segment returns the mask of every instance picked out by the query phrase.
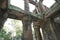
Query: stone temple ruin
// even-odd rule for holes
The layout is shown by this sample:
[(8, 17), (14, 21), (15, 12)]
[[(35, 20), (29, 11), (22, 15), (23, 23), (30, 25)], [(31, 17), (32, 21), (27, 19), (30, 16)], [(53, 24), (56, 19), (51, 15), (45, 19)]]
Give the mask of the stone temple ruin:
[[(60, 11), (60, 0), (55, 0), (55, 3), (49, 8), (42, 4), (42, 2), (45, 0), (39, 0), (39, 2), (36, 1), (38, 0), (33, 1), (35, 0), (24, 0), (24, 4), (26, 4), (24, 6), (25, 10), (22, 10), (22, 9), (10, 4), (10, 0), (0, 0), (0, 30), (1, 30), (3, 26), (5, 21), (6, 21), (7, 18), (17, 19), (18, 20), (22, 20), (23, 26), (23, 36), (22, 40), (33, 40), (33, 37), (31, 28), (31, 24), (33, 21), (33, 25), (35, 32), (36, 40), (60, 40), (60, 29), (59, 31), (60, 27), (59, 28), (60, 25), (60, 13), (59, 15)], [(30, 12), (29, 9), (29, 3), (33, 4), (34, 6), (35, 4), (35, 8), (33, 12)], [(43, 35), (41, 37), (40, 28), (42, 28)], [(18, 0), (16, 0), (16, 1), (17, 1)]]

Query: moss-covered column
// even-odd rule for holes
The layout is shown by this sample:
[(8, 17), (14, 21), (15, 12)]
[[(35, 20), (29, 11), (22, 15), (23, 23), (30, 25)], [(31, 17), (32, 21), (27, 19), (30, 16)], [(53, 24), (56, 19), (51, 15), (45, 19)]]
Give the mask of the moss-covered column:
[(50, 31), (49, 35), (50, 33), (51, 35), (50, 34), (51, 38), (49, 36), (50, 39), (48, 40), (57, 40), (56, 33), (55, 35), (54, 27), (56, 27), (54, 23), (54, 20), (55, 19), (51, 18), (49, 19), (49, 23), (48, 23), (50, 27), (49, 26)]
[(46, 20), (44, 25), (46, 26), (42, 27), (43, 31), (44, 40), (57, 40), (56, 35), (54, 31), (54, 28), (52, 28), (56, 26), (53, 25), (53, 21), (52, 20), (54, 19), (48, 19)]
[(30, 21), (28, 16), (24, 16), (26, 17), (23, 17), (22, 24), (23, 22), (23, 40), (33, 40), (32, 32), (31, 25), (31, 19)]
[[(30, 14), (26, 15), (28, 16), (24, 16), (22, 21), (23, 23), (23, 40), (33, 40), (32, 32), (31, 25), (31, 21), (32, 23)], [(25, 8), (24, 6), (25, 10), (25, 11), (29, 11), (29, 0), (24, 0), (24, 4)]]

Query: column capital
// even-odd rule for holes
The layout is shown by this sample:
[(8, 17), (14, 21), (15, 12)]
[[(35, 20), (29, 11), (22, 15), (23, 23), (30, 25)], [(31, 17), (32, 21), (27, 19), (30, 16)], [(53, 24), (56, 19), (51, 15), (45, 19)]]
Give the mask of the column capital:
[(43, 24), (43, 20), (37, 20), (33, 22), (34, 27), (37, 28), (38, 26), (38, 28)]
[(22, 19), (22, 21), (28, 21), (29, 19), (29, 17), (28, 16), (24, 16)]

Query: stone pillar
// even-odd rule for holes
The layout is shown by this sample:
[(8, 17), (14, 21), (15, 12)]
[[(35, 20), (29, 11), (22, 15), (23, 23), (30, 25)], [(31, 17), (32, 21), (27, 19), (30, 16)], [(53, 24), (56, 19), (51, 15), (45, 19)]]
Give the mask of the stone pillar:
[[(31, 18), (32, 17), (28, 14), (27, 16), (23, 17), (23, 39), (26, 40), (33, 40), (32, 32), (31, 25), (31, 21), (32, 23)], [(24, 7), (25, 5), (25, 11), (29, 11), (29, 0), (24, 0), (24, 5), (25, 3)]]
[[(22, 20), (23, 24), (23, 39), (26, 40), (33, 40), (32, 32), (31, 25), (31, 21), (32, 23), (31, 18), (31, 17), (28, 13), (28, 15), (23, 17), (23, 22)], [(24, 5), (25, 3), (24, 7), (25, 5), (25, 11), (29, 11), (29, 3), (28, 5), (29, 1), (30, 0), (24, 0)]]
[(54, 19), (51, 19), (50, 17), (49, 21), (50, 25), (50, 29), (52, 33), (51, 35), (52, 35), (51, 39), (52, 37), (52, 40), (57, 40), (56, 33), (55, 35), (54, 27), (56, 27), (54, 23)]
[(52, 23), (53, 18), (52, 20), (48, 19), (47, 21), (46, 19), (45, 26), (41, 29), (43, 29), (43, 32), (44, 40), (57, 40), (56, 35), (53, 28), (54, 26)]
[(23, 40), (33, 40), (32, 32), (31, 25), (31, 19), (30, 21), (28, 16), (24, 16), (26, 17), (23, 17), (22, 24), (23, 22)]
[(30, 0), (24, 0), (24, 4), (26, 12), (27, 11), (29, 11), (29, 3), (28, 5), (29, 1)]
[(60, 40), (60, 23), (54, 22), (54, 26), (55, 24), (54, 28), (53, 26), (54, 30), (55, 34), (56, 34), (57, 40)]
[(8, 0), (0, 0), (0, 31), (3, 27), (4, 23), (6, 20), (8, 15), (7, 12), (8, 4)]
[(36, 40), (42, 40), (41, 31), (40, 33), (40, 28), (42, 21), (38, 20), (36, 21), (34, 21), (33, 24), (34, 29), (35, 33)]

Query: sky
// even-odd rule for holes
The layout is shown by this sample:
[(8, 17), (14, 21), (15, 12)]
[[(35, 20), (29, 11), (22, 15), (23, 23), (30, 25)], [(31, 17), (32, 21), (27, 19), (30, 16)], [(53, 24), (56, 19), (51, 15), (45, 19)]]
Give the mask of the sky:
[[(11, 4), (20, 8), (24, 10), (24, 1), (22, 0), (11, 0), (10, 2)], [(44, 0), (43, 3), (45, 5), (49, 8), (56, 2), (53, 0)], [(29, 6), (30, 9), (30, 13), (31, 12), (35, 9), (35, 6), (29, 3), (30, 8)], [(39, 1), (40, 0), (38, 0), (38, 1)]]
[[(20, 8), (24, 10), (24, 1), (22, 0), (11, 0), (10, 3), (11, 4)], [(10, 27), (6, 27), (7, 29), (7, 31), (13, 31), (11, 30), (15, 31), (15, 28), (10, 24), (12, 24), (11, 21), (13, 19), (9, 19), (8, 17), (7, 21), (6, 21), (4, 26), (6, 26), (6, 25)], [(56, 2), (53, 0), (44, 0), (43, 3), (43, 4), (49, 8)], [(29, 3), (29, 5), (30, 7), (29, 6), (31, 13), (35, 8), (35, 6)], [(22, 22), (20, 20), (19, 25), (22, 26)], [(39, 1), (40, 0), (38, 0), (38, 1)]]
[(45, 5), (49, 8), (55, 3), (55, 0), (44, 0), (43, 3)]

